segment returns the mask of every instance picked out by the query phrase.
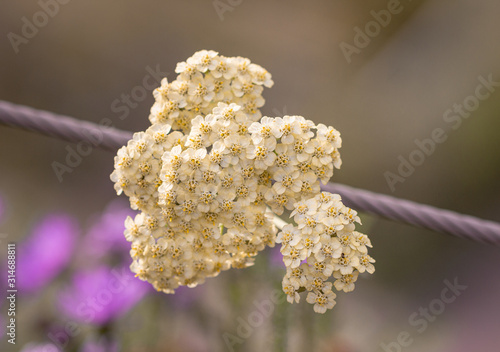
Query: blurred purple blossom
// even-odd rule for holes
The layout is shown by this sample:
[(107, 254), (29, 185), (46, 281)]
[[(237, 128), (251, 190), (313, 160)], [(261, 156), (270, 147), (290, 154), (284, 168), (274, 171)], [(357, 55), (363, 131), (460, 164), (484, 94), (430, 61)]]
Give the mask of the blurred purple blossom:
[(98, 340), (93, 339), (89, 339), (84, 342), (83, 346), (80, 348), (79, 352), (119, 352), (119, 344), (115, 341), (109, 341), (106, 337), (102, 337)]
[(194, 302), (198, 301), (200, 297), (204, 295), (205, 285), (199, 285), (199, 286), (192, 288), (185, 286), (180, 286), (175, 290), (175, 294), (166, 296), (174, 302), (175, 307), (183, 309), (190, 307)]
[(151, 290), (151, 285), (136, 278), (134, 276), (126, 266), (117, 267), (113, 269), (106, 266), (101, 266), (96, 268), (76, 272), (73, 276), (71, 284), (62, 291), (59, 296), (59, 305), (63, 312), (69, 317), (84, 323), (90, 323), (96, 325), (104, 325), (129, 311), (134, 305), (140, 301), (147, 292)]
[(74, 218), (68, 215), (62, 214), (53, 214), (46, 217), (36, 225), (28, 238), (20, 244), (17, 259), (17, 285), (20, 292), (30, 292), (37, 291), (57, 276), (69, 263), (73, 255), (79, 231), (78, 224)]
[(50, 343), (40, 344), (28, 343), (30, 344), (25, 345), (21, 351), (19, 352), (60, 352), (61, 350), (55, 345)]
[(87, 233), (84, 237), (80, 253), (81, 257), (86, 261), (90, 258), (99, 259), (111, 253), (125, 254), (129, 260), (128, 255), (130, 249), (130, 245), (126, 240), (123, 233), (125, 228), (124, 222), (127, 216), (134, 217), (136, 214), (124, 200), (115, 200), (109, 204), (103, 213), (96, 219)]
[(285, 268), (285, 266), (283, 262), (283, 256), (280, 251), (281, 245), (277, 244), (274, 248), (269, 248), (269, 261), (271, 266), (275, 266), (283, 268)]

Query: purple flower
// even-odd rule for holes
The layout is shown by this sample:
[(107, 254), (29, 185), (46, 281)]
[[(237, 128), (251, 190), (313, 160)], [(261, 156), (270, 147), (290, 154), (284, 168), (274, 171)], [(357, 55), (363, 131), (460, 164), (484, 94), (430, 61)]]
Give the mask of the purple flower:
[(31, 234), (31, 236), (20, 245), (17, 256), (17, 286), (20, 292), (30, 292), (37, 291), (53, 279), (65, 268), (72, 258), (79, 230), (76, 220), (69, 216), (64, 214), (49, 215), (36, 225)]
[(131, 273), (128, 267), (123, 266), (112, 269), (106, 266), (101, 266), (96, 268), (84, 270), (75, 273), (70, 286), (65, 288), (59, 295), (59, 306), (68, 317), (84, 323), (90, 323), (96, 325), (104, 325), (129, 311), (152, 288), (149, 284), (138, 279)]
[(168, 298), (172, 300), (175, 306), (181, 309), (185, 309), (189, 307), (194, 303), (199, 300), (200, 297), (204, 294), (205, 286), (200, 284), (199, 286), (192, 288), (185, 286), (180, 286), (175, 290), (175, 294), (171, 295), (168, 295)]
[(60, 352), (61, 350), (55, 345), (50, 343), (40, 344), (28, 343), (30, 344), (25, 345), (21, 351), (22, 352)]
[(131, 209), (127, 202), (121, 200), (117, 200), (110, 203), (102, 215), (97, 219), (83, 239), (82, 250), (80, 253), (82, 260), (88, 261), (88, 258), (99, 259), (111, 253), (125, 254), (129, 260), (130, 244), (125, 240), (124, 233), (125, 228), (124, 223), (127, 216), (134, 217), (136, 213)]
[(82, 346), (79, 351), (82, 352), (119, 352), (119, 344), (115, 341), (110, 341), (104, 337), (102, 337), (98, 340), (90, 339), (86, 340)]
[(285, 266), (283, 262), (283, 256), (280, 251), (281, 246), (278, 244), (274, 247), (269, 249), (269, 261), (272, 266), (276, 266), (278, 267), (285, 268)]

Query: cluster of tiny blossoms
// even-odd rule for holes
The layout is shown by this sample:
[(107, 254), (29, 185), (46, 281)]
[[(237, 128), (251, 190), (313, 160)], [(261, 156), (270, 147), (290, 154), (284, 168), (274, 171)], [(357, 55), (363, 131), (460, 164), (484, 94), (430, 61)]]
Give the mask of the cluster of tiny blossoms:
[[(320, 182), (326, 183), (341, 164), (338, 150), (341, 146), (340, 134), (332, 127), (317, 125), (301, 116), (263, 117), (258, 109), (263, 105), (262, 86), (270, 87), (273, 83), (268, 71), (244, 58), (225, 58), (212, 51), (201, 51), (177, 66), (178, 78), (169, 84), (165, 78), (154, 94), (156, 100), (150, 115), (151, 126), (144, 132), (138, 132), (115, 156), (115, 169), (111, 176), (118, 194), (123, 193), (129, 197), (132, 208), (142, 212), (135, 217), (126, 219), (125, 238), (131, 242), (132, 270), (141, 279), (150, 282), (157, 290), (172, 294), (179, 285), (193, 287), (229, 268), (242, 268), (252, 265), (255, 256), (266, 247), (281, 241), (287, 272), (282, 285), (291, 302), (298, 301), (298, 291), (309, 289), (308, 302), (315, 303), (315, 311), (323, 312), (332, 306), (334, 295), (327, 280), (332, 273), (337, 279), (334, 287), (348, 291), (360, 271), (373, 272), (372, 259), (366, 256), (367, 237), (354, 231), (355, 213), (341, 205), (338, 196), (320, 192)], [(286, 210), (291, 211), (297, 226), (286, 225), (278, 236), (273, 220), (276, 215), (280, 215)], [(312, 269), (325, 264), (322, 275)], [(340, 268), (345, 261), (351, 272)], [(368, 262), (365, 269), (361, 264), (365, 258)], [(338, 206), (336, 216), (331, 210)], [(330, 247), (331, 255), (325, 254)]]
[(228, 58), (220, 55), (216, 52), (203, 50), (196, 53), (184, 62), (178, 63), (175, 72), (179, 74), (176, 80), (169, 83), (167, 79), (163, 80), (161, 86), (154, 91), (155, 102), (152, 108), (149, 118), (152, 124), (159, 123), (169, 123), (175, 130), (179, 130), (187, 134), (190, 132), (191, 122), (197, 115), (206, 115), (216, 106), (218, 102), (235, 103), (241, 106), (243, 111), (254, 121), (260, 120), (261, 114), (259, 109), (266, 102), (262, 96), (263, 86), (270, 88), (273, 84), (270, 74), (260, 66), (252, 63), (247, 58), (237, 57)]
[(336, 294), (332, 290), (332, 282), (327, 280), (333, 276), (334, 280), (333, 285), (337, 291), (352, 292), (359, 273), (373, 273), (375, 269), (373, 265), (374, 259), (369, 256), (367, 247), (371, 247), (370, 239), (365, 235), (355, 231), (355, 223), (361, 222), (356, 212), (342, 204), (340, 195), (323, 192), (313, 197), (296, 203), (292, 215), (297, 226), (291, 224), (285, 225), (275, 241), (282, 244), (281, 250), (287, 270), (282, 285), (290, 303), (299, 302), (299, 292), (305, 290), (309, 291), (306, 299), (308, 303), (313, 304), (315, 312), (322, 313), (334, 306)]

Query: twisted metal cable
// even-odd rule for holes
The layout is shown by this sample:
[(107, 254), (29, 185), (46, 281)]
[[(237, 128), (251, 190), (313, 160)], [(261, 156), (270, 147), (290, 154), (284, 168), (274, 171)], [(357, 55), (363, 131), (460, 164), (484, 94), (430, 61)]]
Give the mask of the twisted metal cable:
[(132, 133), (114, 128), (99, 125), (89, 122), (80, 120), (70, 117), (28, 107), (14, 104), (0, 100), (0, 124), (23, 129), (43, 134), (76, 143), (81, 141), (88, 142), (102, 149), (114, 151), (126, 144), (128, 140), (132, 138)]
[(443, 233), (447, 233), (456, 236), (484, 243), (500, 245), (500, 224), (492, 221), (485, 220), (451, 211), (440, 209), (435, 207), (393, 197), (364, 190), (357, 189), (347, 186), (339, 184), (330, 183), (321, 187), (324, 191), (340, 194), (344, 203), (348, 206), (358, 210), (384, 217), (388, 219), (409, 224)]
[[(384, 217), (388, 219), (464, 238), (483, 243), (500, 245), (500, 224), (492, 221), (484, 220), (470, 216), (417, 203), (343, 185), (332, 183), (322, 186), (322, 190), (340, 194), (345, 204), (358, 210)], [(0, 124), (24, 129), (73, 142), (85, 141), (105, 150), (115, 151), (128, 142), (133, 133), (110, 127), (106, 128), (93, 123), (79, 120), (73, 118), (6, 102), (0, 100)]]

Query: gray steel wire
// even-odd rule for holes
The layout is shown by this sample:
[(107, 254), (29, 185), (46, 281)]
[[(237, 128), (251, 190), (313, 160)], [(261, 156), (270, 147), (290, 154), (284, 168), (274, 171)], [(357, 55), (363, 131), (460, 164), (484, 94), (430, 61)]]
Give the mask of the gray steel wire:
[[(357, 210), (384, 217), (388, 219), (468, 239), (479, 242), (500, 245), (500, 224), (495, 222), (453, 212), (389, 196), (334, 183), (322, 186), (322, 190), (340, 194), (345, 204)], [(111, 151), (115, 151), (125, 144), (132, 137), (132, 133), (114, 128), (105, 128), (93, 123), (79, 120), (69, 117), (6, 102), (0, 100), (0, 124), (20, 128), (73, 142), (85, 141), (96, 144), (96, 138), (100, 140), (96, 147)]]
[(132, 138), (132, 132), (124, 131), (111, 127), (105, 127), (89, 122), (80, 120), (70, 117), (11, 103), (4, 101), (0, 101), (0, 123), (8, 126), (15, 127), (55, 137), (68, 141), (77, 143), (83, 141), (89, 142), (102, 149), (111, 151), (115, 151), (127, 143), (128, 140)]
[(499, 245), (500, 243), (500, 224), (492, 221), (485, 220), (451, 211), (440, 209), (435, 207), (372, 192), (334, 183), (330, 183), (321, 187), (325, 191), (340, 194), (344, 203), (348, 206), (358, 210), (384, 217), (388, 219), (456, 236), (480, 242)]

